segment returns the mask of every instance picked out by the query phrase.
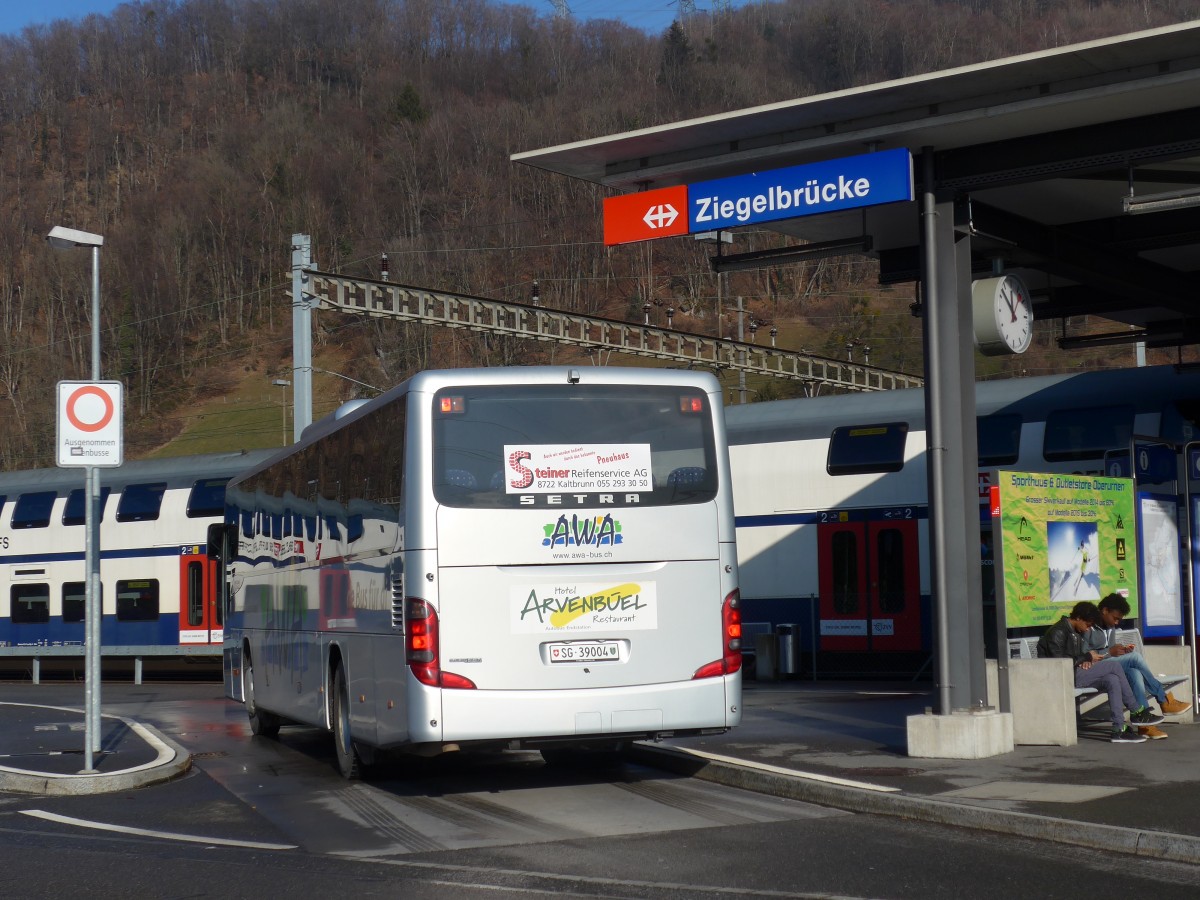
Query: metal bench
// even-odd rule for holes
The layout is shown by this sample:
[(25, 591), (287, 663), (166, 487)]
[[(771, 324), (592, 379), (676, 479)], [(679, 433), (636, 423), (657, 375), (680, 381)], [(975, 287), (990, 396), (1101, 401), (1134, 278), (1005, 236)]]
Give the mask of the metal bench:
[[(1077, 717), (1081, 724), (1095, 724), (1095, 720), (1085, 718), (1084, 714), (1097, 707), (1096, 701), (1107, 697), (1107, 692), (1092, 687), (1084, 688), (1074, 687), (1074, 696)], [(1039, 636), (1008, 639), (1010, 659), (1036, 659)], [(1116, 642), (1124, 644), (1132, 644), (1145, 660), (1144, 644), (1139, 629), (1121, 629), (1116, 632)], [(1191, 680), (1189, 675), (1155, 673), (1155, 677), (1163, 686), (1164, 690), (1170, 690)]]

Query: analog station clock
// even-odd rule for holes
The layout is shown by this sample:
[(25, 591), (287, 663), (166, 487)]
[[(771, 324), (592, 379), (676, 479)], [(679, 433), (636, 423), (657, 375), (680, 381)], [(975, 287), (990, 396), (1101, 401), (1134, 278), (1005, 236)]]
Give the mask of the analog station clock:
[(1033, 320), (1032, 304), (1028, 290), (1022, 281), (1013, 274), (973, 281), (972, 288), (973, 322), (975, 343), (981, 353), (990, 356), (1025, 352), (1031, 343)]

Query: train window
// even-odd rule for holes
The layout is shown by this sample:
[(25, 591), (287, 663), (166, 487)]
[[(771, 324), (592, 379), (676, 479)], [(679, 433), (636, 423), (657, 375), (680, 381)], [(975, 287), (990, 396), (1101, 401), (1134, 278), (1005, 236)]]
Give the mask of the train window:
[(843, 426), (835, 428), (830, 438), (827, 462), (827, 472), (831, 475), (842, 475), (898, 471), (903, 468), (905, 447), (908, 430), (908, 423), (894, 422), (871, 425)]
[(157, 620), (159, 616), (159, 584), (156, 579), (117, 581), (116, 616), (118, 621), (146, 621)]
[[(86, 521), (86, 490), (81, 488), (71, 491), (68, 495), (64, 509), (62, 523), (65, 526), (84, 525)], [(99, 502), (99, 518), (103, 519), (103, 513), (112, 488), (102, 487)]]
[(878, 585), (877, 590), (878, 606), (881, 613), (897, 614), (903, 612), (906, 605), (904, 571), (905, 573), (904, 537), (901, 531), (895, 528), (884, 528), (877, 532), (876, 560), (878, 567)]
[(977, 437), (979, 465), (984, 467), (1012, 464), (1018, 460), (1022, 418), (1020, 414), (996, 414), (979, 417), (977, 421)]
[(841, 531), (832, 535), (832, 544), (833, 602), (835, 612), (839, 614), (852, 614), (858, 612), (860, 594), (859, 590), (857, 537), (855, 533), (847, 531)]
[(1133, 427), (1134, 407), (1123, 405), (1056, 410), (1047, 415), (1042, 456), (1048, 461), (1059, 461), (1102, 458), (1106, 450), (1128, 447)]
[(186, 600), (187, 622), (189, 626), (200, 626), (203, 622), (203, 606), (204, 602), (203, 585), (203, 573), (202, 564), (198, 562), (193, 562), (188, 565), (187, 572), (187, 596)]
[(11, 527), (16, 529), (48, 527), (50, 521), (52, 507), (57, 495), (54, 491), (22, 493), (17, 499), (12, 516)]
[(49, 619), (49, 585), (44, 583), (13, 585), (11, 589), (11, 620), (13, 624), (32, 624), (47, 623)]
[(85, 621), (86, 607), (86, 582), (67, 582), (62, 585), (62, 616), (64, 623), (77, 623)]
[(223, 515), (225, 508), (225, 488), (229, 480), (228, 478), (218, 478), (216, 479), (201, 479), (193, 483), (189, 496), (185, 514), (190, 518), (218, 516)]
[(1169, 403), (1164, 407), (1160, 419), (1159, 436), (1168, 441), (1178, 444), (1183, 444), (1200, 439), (1200, 401), (1192, 399), (1180, 399)]
[(167, 486), (165, 482), (128, 485), (122, 492), (117, 511), (117, 522), (152, 521), (158, 519), (163, 497)]

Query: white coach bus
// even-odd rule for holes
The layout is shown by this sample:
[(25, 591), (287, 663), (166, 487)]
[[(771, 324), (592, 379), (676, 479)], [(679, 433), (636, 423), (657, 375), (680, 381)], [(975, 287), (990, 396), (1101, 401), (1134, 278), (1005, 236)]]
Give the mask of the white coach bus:
[(638, 369), (539, 367), (424, 372), (346, 415), (311, 427), (301, 441), (230, 483), (227, 495), (228, 584), (225, 668), (227, 695), (245, 702), (254, 734), (273, 735), (288, 721), (332, 730), (341, 773), (355, 778), (377, 749), (397, 748), (422, 755), (469, 747), (537, 748), (549, 758), (583, 748), (614, 748), (629, 740), (724, 731), (740, 722), (740, 616), (731, 488), (719, 383), (706, 373)]

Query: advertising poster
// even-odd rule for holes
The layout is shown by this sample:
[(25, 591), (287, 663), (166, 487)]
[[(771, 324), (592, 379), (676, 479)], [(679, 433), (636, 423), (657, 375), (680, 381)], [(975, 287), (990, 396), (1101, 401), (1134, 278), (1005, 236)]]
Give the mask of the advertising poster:
[(1132, 479), (1082, 475), (999, 472), (997, 525), (1002, 543), (1002, 578), (1007, 628), (1051, 625), (1081, 600), (1095, 602), (1116, 591), (1127, 598), (1134, 616), (1139, 608), (1134, 489)]
[(1143, 601), (1143, 627), (1145, 636), (1174, 636), (1183, 634), (1183, 620), (1179, 550), (1178, 505), (1175, 497), (1144, 493), (1138, 493), (1138, 523), (1141, 540), (1141, 590)]
[[(1193, 534), (1190, 540), (1190, 562), (1192, 574), (1192, 607), (1196, 629), (1200, 633), (1200, 535)], [(1191, 523), (1200, 523), (1200, 496), (1191, 496)], [(1200, 456), (1196, 456), (1197, 461), (1200, 462)], [(1192, 463), (1194, 472), (1196, 463)]]

